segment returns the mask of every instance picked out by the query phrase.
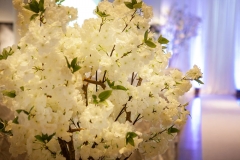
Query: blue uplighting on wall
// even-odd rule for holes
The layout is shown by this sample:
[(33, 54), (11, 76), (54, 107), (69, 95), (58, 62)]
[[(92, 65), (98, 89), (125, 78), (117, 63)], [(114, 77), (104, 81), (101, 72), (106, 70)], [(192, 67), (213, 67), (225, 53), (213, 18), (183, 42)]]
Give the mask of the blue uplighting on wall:
[(234, 68), (235, 82), (236, 90), (240, 90), (240, 47), (239, 43), (236, 42), (238, 42), (240, 42), (240, 35), (237, 35), (240, 34), (240, 32), (237, 34), (237, 32), (235, 36), (236, 36), (235, 44), (236, 43), (235, 45), (235, 70)]
[[(201, 138), (201, 100), (200, 98), (197, 98), (193, 99), (192, 103), (192, 107), (190, 111), (191, 111), (190, 114), (192, 118), (191, 121), (191, 128), (192, 138), (194, 142), (199, 142)], [(194, 143), (194, 145), (200, 145), (195, 143)], [(197, 148), (197, 146), (194, 146), (194, 148)]]

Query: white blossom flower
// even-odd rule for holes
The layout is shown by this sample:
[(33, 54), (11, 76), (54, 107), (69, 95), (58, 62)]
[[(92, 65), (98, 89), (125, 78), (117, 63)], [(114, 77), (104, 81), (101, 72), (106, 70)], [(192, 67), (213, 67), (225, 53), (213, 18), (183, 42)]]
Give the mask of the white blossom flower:
[(202, 76), (201, 70), (195, 65), (194, 65), (192, 69), (189, 70), (186, 74), (186, 78), (195, 79), (201, 78)]

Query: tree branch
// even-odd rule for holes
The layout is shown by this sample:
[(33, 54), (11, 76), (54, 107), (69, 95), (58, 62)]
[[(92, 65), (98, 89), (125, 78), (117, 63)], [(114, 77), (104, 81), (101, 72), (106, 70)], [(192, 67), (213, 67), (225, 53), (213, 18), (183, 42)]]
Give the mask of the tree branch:
[(132, 154), (132, 153), (127, 157), (123, 159), (125, 160), (129, 159)]
[(132, 20), (135, 16), (136, 11), (137, 13), (137, 8), (131, 16), (131, 18), (129, 22), (129, 23), (127, 23), (122, 31), (123, 32), (124, 32), (126, 28), (127, 28), (129, 24)]
[(131, 85), (133, 85), (133, 83), (137, 75), (137, 74), (138, 73), (134, 74), (134, 71), (132, 74)]
[(67, 143), (70, 155), (69, 153), (70, 156), (69, 159), (71, 160), (75, 160), (75, 151), (73, 141), (73, 136), (71, 136), (71, 140), (68, 142)]
[(115, 49), (115, 46), (117, 45), (114, 45), (110, 54), (110, 58), (111, 57)]
[(106, 77), (107, 70), (105, 70), (104, 73), (102, 81), (104, 83), (106, 80), (105, 76)]
[(90, 79), (84, 79), (83, 81), (94, 84), (99, 85), (104, 89), (106, 88), (106, 85), (101, 81), (97, 81)]
[(88, 82), (85, 86), (84, 84), (82, 88), (83, 89), (86, 101), (86, 106), (88, 106), (88, 95), (87, 91), (88, 87)]
[(143, 80), (140, 76), (138, 79), (137, 87), (140, 86), (141, 86), (142, 80)]
[(99, 32), (100, 32), (105, 20), (102, 18), (101, 17), (102, 21), (100, 25)]
[[(116, 118), (115, 121), (117, 121), (121, 115), (125, 112), (126, 112), (126, 114), (127, 114), (126, 109), (127, 107), (127, 103), (125, 103), (124, 106)], [(127, 120), (131, 118), (130, 117), (128, 117), (132, 115), (128, 115), (127, 116), (126, 118)], [(132, 97), (131, 95), (128, 100), (129, 102), (132, 98)], [(130, 120), (130, 122), (131, 122), (131, 121)]]
[(67, 160), (72, 160), (68, 157), (70, 157), (70, 154), (67, 146), (66, 141), (63, 140), (58, 137), (58, 141), (60, 145), (61, 150), (63, 155), (66, 159)]
[[(95, 73), (96, 80), (97, 82), (98, 78), (97, 73), (98, 75), (97, 69), (96, 71), (96, 75)], [(98, 90), (97, 84), (96, 83), (96, 93)]]
[[(142, 117), (140, 117), (141, 114), (138, 114), (137, 118), (135, 120), (133, 123), (134, 126), (137, 121), (143, 118), (143, 116)], [(140, 118), (139, 118), (140, 117)]]
[(83, 128), (78, 128), (74, 129), (69, 129), (68, 132), (72, 133), (77, 132), (82, 130), (86, 130)]

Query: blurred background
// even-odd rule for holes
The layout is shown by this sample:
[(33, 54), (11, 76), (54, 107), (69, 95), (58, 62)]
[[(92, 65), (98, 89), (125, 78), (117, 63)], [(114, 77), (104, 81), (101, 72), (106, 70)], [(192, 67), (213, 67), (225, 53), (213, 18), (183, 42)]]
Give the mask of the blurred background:
[[(204, 86), (197, 83), (193, 83), (193, 88), (184, 98), (190, 101), (189, 109), (191, 114), (187, 123), (182, 129), (180, 135), (169, 151), (161, 158), (168, 160), (174, 159), (189, 160), (240, 160), (240, 153), (238, 150), (240, 147), (240, 85), (240, 0), (149, 0), (143, 0), (143, 2), (153, 7), (154, 16), (151, 23), (151, 30), (158, 35), (162, 34), (165, 37), (170, 40), (168, 48), (172, 55), (169, 65), (172, 68), (177, 68), (185, 72), (196, 64), (200, 67), (203, 73), (203, 78)], [(0, 51), (5, 47), (13, 44), (18, 41), (18, 36), (16, 22), (17, 13), (13, 8), (11, 0), (0, 0)], [(78, 22), (80, 25), (88, 18), (95, 17), (93, 11), (100, 0), (65, 0), (64, 5), (73, 6), (78, 8), (79, 14)], [(0, 117), (10, 117), (4, 112), (6, 109), (0, 108)]]

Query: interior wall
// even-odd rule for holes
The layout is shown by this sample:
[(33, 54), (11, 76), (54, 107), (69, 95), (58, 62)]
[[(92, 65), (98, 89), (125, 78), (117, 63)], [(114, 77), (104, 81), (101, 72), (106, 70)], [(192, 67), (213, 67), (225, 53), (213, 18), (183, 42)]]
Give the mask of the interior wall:
[(13, 24), (14, 40), (15, 44), (18, 41), (19, 37), (16, 24), (17, 13), (14, 7), (13, 8), (12, 0), (0, 0), (0, 23), (11, 23)]
[(15, 15), (14, 10), (12, 3), (12, 1), (10, 0), (0, 0), (0, 23), (7, 23), (11, 22), (13, 23), (15, 19), (14, 16)]

